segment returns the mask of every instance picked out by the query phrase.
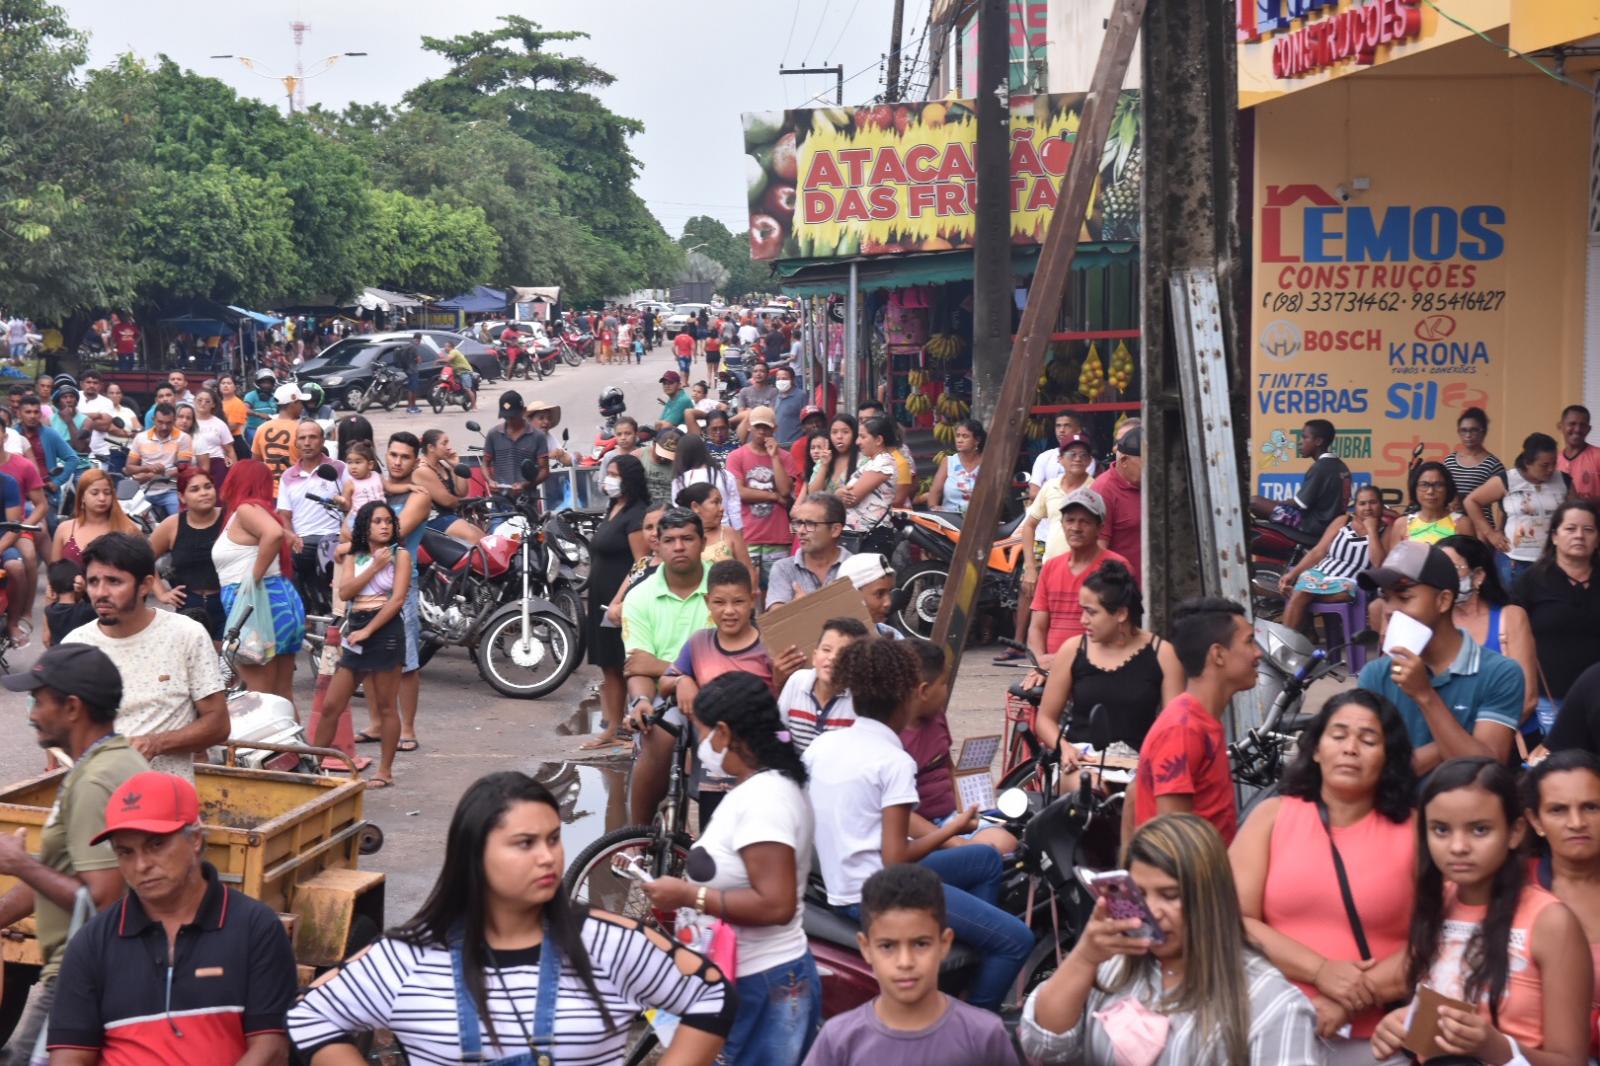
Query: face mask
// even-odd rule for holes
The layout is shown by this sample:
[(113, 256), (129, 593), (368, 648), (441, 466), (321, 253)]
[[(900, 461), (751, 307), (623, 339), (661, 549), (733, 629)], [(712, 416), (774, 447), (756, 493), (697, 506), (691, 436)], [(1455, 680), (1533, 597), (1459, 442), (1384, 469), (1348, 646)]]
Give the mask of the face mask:
[(710, 735), (707, 735), (698, 745), (696, 754), (705, 774), (712, 776), (726, 776), (723, 766), (724, 752), (718, 752), (712, 746)]
[(1472, 576), (1469, 574), (1460, 576), (1458, 588), (1459, 594), (1459, 599), (1464, 600), (1474, 595), (1476, 591), (1473, 581)]
[(602, 480), (602, 486), (604, 494), (608, 497), (616, 497), (620, 492), (621, 486), (620, 477), (611, 476), (613, 477), (607, 477)]
[(787, 379), (778, 379), (775, 383), (775, 387), (779, 393), (791, 391), (793, 382)]

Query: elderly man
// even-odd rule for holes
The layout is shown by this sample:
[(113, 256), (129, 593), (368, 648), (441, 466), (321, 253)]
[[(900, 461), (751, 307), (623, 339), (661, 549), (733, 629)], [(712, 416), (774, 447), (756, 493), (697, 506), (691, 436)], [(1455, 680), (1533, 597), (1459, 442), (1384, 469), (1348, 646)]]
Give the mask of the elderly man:
[(768, 609), (817, 591), (841, 577), (841, 565), (852, 556), (840, 543), (845, 523), (845, 507), (838, 497), (828, 493), (813, 493), (791, 508), (789, 527), (800, 543), (799, 551), (772, 564), (766, 601)]
[[(59, 787), (48, 819), (40, 832), (38, 859), (31, 856), (22, 840), (9, 834), (0, 838), (0, 872), (19, 881), (0, 901), (0, 925), (10, 926), (33, 913), (44, 964), (12, 1042), (12, 1062), (27, 1062), (54, 1001), (76, 896), (86, 889), (95, 908), (105, 908), (120, 896), (124, 885), (111, 847), (96, 842), (105, 825), (106, 802), (115, 789), (130, 778), (149, 769), (148, 763), (115, 728), (117, 712), (123, 697), (123, 681), (116, 667), (102, 651), (84, 644), (62, 644), (49, 649), (25, 672), (7, 676), (0, 682), (8, 691), (31, 694), (28, 721), (41, 748), (65, 751), (74, 763)], [(25, 991), (10, 985), (24, 975), (22, 968), (7, 967), (7, 994)]]
[(1142, 459), (1142, 429), (1136, 426), (1118, 434), (1112, 465), (1095, 479), (1091, 487), (1101, 496), (1106, 508), (1106, 517), (1102, 532), (1103, 543), (1109, 549), (1127, 559), (1135, 579), (1141, 579), (1142, 551), (1142, 513), (1141, 509)]
[[(349, 480), (343, 463), (326, 455), (324, 431), (316, 421), (303, 421), (296, 432), (297, 462), (285, 470), (280, 479), (276, 505), (277, 517), (288, 533), (289, 546), (294, 558), (295, 583), (308, 614), (325, 615), (332, 612), (331, 586), (334, 551), (339, 542), (342, 523), (340, 514), (329, 510), (311, 496), (330, 500), (344, 508), (342, 492)], [(324, 465), (331, 467), (335, 475), (333, 480), (320, 476), (317, 471)]]
[[(1084, 632), (1079, 594), (1087, 577), (1107, 561), (1115, 561), (1127, 566), (1128, 559), (1103, 547), (1100, 540), (1106, 512), (1105, 502), (1094, 489), (1084, 488), (1068, 493), (1060, 511), (1060, 521), (1067, 547), (1066, 551), (1045, 563), (1035, 590), (1027, 644), (1039, 663), (1046, 663), (1064, 641)], [(1044, 683), (1042, 678), (1030, 670), (1025, 688)]]
[(108, 840), (129, 890), (119, 903), (103, 910), (73, 938), (67, 951), (46, 1040), (55, 1066), (91, 1066), (103, 1062), (227, 1063), (248, 1066), (287, 1064), (290, 1049), (285, 1018), (297, 992), (297, 969), (287, 935), (274, 909), (223, 884), (216, 869), (202, 858), (205, 845), (196, 790), (188, 780), (151, 771), (132, 776), (113, 792), (105, 808), (105, 827), (93, 840)]

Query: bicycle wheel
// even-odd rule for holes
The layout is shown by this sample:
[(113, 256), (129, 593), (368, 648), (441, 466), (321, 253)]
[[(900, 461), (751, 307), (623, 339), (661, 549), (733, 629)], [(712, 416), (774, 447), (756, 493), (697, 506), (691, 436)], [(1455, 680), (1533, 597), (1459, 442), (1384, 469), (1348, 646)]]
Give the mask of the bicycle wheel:
[(572, 899), (592, 907), (652, 924), (658, 927), (662, 925), (637, 881), (615, 874), (611, 863), (617, 856), (632, 855), (655, 876), (682, 876), (692, 842), (686, 834), (675, 834), (669, 844), (667, 869), (657, 869), (655, 857), (659, 841), (654, 830), (638, 825), (618, 828), (603, 835), (584, 849), (569, 867), (564, 877), (564, 886)]

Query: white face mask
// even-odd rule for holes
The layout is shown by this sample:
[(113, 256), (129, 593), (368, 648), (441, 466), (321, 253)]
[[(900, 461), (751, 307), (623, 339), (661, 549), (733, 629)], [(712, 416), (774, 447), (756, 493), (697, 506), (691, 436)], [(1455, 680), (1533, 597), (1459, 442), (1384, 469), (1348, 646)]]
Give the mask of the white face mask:
[(1476, 591), (1471, 573), (1459, 577), (1458, 591), (1460, 600), (1464, 600), (1474, 595)]
[(613, 498), (619, 495), (621, 487), (620, 477), (614, 476), (609, 476), (602, 479), (602, 488), (605, 495)]
[(696, 751), (697, 758), (706, 775), (719, 776), (725, 776), (723, 761), (725, 752), (716, 751), (712, 746), (710, 734), (700, 741)]
[(778, 392), (782, 393), (790, 391), (793, 385), (792, 381), (788, 379), (777, 379), (775, 382), (775, 387)]

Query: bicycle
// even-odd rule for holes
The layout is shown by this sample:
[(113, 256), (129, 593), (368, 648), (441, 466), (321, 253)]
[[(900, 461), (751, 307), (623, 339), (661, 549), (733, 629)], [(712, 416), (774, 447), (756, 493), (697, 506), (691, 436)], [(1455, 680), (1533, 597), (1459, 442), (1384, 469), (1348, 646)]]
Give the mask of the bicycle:
[(670, 932), (670, 916), (655, 913), (635, 874), (619, 871), (618, 864), (639, 866), (652, 877), (682, 876), (693, 841), (687, 831), (689, 794), (686, 767), (693, 732), (686, 721), (677, 725), (665, 719), (676, 703), (658, 698), (648, 724), (664, 729), (675, 739), (665, 802), (651, 826), (624, 826), (608, 832), (590, 844), (574, 859), (563, 879), (570, 898), (590, 906), (635, 919)]

